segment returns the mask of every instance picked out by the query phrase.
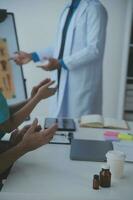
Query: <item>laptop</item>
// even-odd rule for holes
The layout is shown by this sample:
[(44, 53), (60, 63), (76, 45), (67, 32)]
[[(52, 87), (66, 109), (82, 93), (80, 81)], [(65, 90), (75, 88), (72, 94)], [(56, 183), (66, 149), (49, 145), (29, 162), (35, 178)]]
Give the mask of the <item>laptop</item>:
[(113, 146), (111, 141), (106, 141), (92, 140), (88, 140), (74, 139), (71, 141), (70, 158), (71, 160), (86, 161), (90, 161), (105, 162), (106, 160), (106, 154), (109, 150), (113, 150)]

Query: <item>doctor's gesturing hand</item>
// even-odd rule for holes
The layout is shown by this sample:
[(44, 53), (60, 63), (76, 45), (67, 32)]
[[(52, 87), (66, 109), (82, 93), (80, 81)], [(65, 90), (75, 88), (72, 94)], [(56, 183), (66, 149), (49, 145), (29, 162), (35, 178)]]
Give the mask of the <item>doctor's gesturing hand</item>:
[(32, 55), (33, 54), (22, 51), (18, 51), (20, 52), (15, 52), (14, 55), (9, 58), (9, 60), (13, 60), (15, 63), (19, 65), (26, 64), (32, 60)]
[(47, 57), (43, 58), (49, 62), (47, 63), (42, 65), (36, 66), (46, 71), (50, 71), (57, 70), (60, 68), (60, 64), (58, 60), (59, 59), (51, 58), (45, 58)]

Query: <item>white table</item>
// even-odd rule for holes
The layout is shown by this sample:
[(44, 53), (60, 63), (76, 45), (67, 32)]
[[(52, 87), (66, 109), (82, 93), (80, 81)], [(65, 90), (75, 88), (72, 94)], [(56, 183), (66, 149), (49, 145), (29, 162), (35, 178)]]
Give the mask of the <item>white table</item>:
[[(29, 153), (24, 156), (17, 161), (14, 166), (4, 186), (0, 195), (0, 200), (5, 200), (1, 195), (7, 195), (2, 192), (11, 193), (11, 197), (15, 193), (23, 193), (29, 195), (31, 192), (33, 196), (40, 195), (41, 200), (43, 195), (45, 200), (64, 200), (68, 199), (75, 200), (91, 200), (95, 199), (99, 200), (118, 200), (116, 199), (126, 200), (124, 199), (131, 200), (133, 197), (133, 164), (126, 163), (124, 173), (125, 175), (122, 179), (115, 181), (112, 180), (112, 184), (111, 188), (102, 188), (97, 191), (92, 189), (92, 183), (93, 175), (99, 173), (99, 172), (103, 163), (95, 162), (71, 161), (69, 158), (70, 150), (70, 145), (56, 145), (51, 144), (44, 146), (37, 150)], [(103, 139), (103, 129), (88, 129), (79, 129), (75, 134), (75, 138), (92, 139)], [(26, 196), (23, 200), (25, 199), (27, 200)], [(34, 199), (39, 199), (38, 197)]]

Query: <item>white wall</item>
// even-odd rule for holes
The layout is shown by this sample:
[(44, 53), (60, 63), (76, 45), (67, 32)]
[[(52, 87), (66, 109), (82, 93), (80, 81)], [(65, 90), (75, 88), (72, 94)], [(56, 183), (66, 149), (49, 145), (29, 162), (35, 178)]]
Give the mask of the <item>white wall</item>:
[[(64, 2), (67, 2), (67, 0), (27, 0), (20, 1), (16, 0), (0, 0), (0, 8), (6, 8), (9, 12), (13, 12), (15, 15), (16, 22), (19, 41), (20, 49), (26, 51), (31, 51), (45, 47), (51, 43), (54, 39), (55, 31), (56, 33), (57, 20), (60, 12), (63, 6)], [(117, 116), (118, 99), (119, 93), (120, 84), (119, 82), (121, 74), (120, 75), (122, 63), (123, 44), (125, 29), (124, 31), (125, 26), (126, 10), (128, 0), (101, 0), (107, 9), (109, 18), (108, 24), (107, 35), (107, 39), (105, 52), (104, 67), (104, 105), (103, 107), (105, 116)], [(23, 66), (25, 78), (27, 79), (27, 84), (28, 94), (29, 96), (32, 86), (34, 85), (49, 75), (49, 74), (45, 72), (40, 69), (36, 69), (34, 63)], [(41, 103), (34, 111), (32, 115), (33, 116), (43, 115), (47, 113), (47, 101)]]

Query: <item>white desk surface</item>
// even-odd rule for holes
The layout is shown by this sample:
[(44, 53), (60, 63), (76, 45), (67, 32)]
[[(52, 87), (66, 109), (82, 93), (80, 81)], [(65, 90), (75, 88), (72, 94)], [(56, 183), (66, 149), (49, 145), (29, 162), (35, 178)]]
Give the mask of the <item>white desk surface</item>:
[[(29, 153), (22, 157), (15, 163), (7, 180), (0, 194), (0, 200), (7, 200), (9, 196), (13, 198), (14, 200), (18, 199), (17, 193), (21, 193), (23, 200), (30, 200), (30, 196), (39, 198), (34, 198), (40, 200), (44, 199), (49, 200), (64, 200), (68, 199), (75, 200), (112, 200), (118, 200), (116, 199), (126, 200), (124, 199), (131, 200), (133, 197), (133, 164), (129, 163), (125, 163), (124, 177), (119, 180), (112, 180), (112, 186), (109, 188), (102, 188), (96, 191), (92, 189), (92, 183), (93, 175), (99, 173), (99, 172), (103, 163), (95, 162), (71, 161), (69, 158), (70, 150), (70, 145), (57, 145), (49, 144), (40, 148), (35, 151)], [(98, 139), (103, 139), (103, 129), (89, 129), (83, 128), (78, 130), (75, 134), (75, 138)]]

